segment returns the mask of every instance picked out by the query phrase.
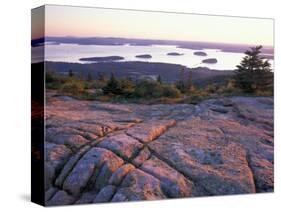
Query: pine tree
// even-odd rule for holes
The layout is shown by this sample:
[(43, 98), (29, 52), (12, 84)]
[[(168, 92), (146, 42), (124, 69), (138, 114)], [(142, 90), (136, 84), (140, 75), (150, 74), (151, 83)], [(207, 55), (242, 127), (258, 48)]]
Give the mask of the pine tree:
[(235, 81), (235, 85), (240, 88), (245, 92), (250, 93), (252, 93), (260, 91), (267, 91), (273, 88), (273, 76), (271, 66), (269, 62), (260, 56), (262, 46), (256, 46), (245, 52), (246, 55), (242, 60), (240, 64), (235, 71), (235, 75), (234, 77)]
[(106, 80), (106, 79), (103, 73), (99, 72), (98, 73), (98, 80), (102, 82), (105, 82)]
[(111, 76), (106, 85), (103, 89), (102, 87), (104, 93), (107, 94), (117, 94), (117, 95), (121, 94), (121, 90), (119, 81), (116, 79), (113, 73), (111, 73)]
[(70, 69), (68, 72), (68, 76), (71, 77), (75, 76), (74, 75), (73, 71)]
[(194, 91), (196, 89), (194, 85), (193, 86), (192, 77), (192, 72), (190, 69), (189, 71), (187, 79), (184, 72), (185, 69), (184, 68), (180, 70), (180, 77), (178, 81), (176, 81), (175, 85), (177, 89), (181, 91), (181, 93), (183, 93), (187, 94)]
[(93, 74), (89, 73), (87, 75), (87, 81), (91, 82), (93, 79), (92, 75)]
[(185, 93), (186, 91), (186, 84), (184, 80), (185, 76), (184, 75), (184, 68), (181, 68), (179, 72), (179, 78), (175, 83), (176, 88), (182, 92), (180, 93)]
[(195, 88), (192, 82), (192, 73), (190, 69), (187, 82), (186, 89), (188, 91), (194, 91), (195, 89)]
[(162, 80), (160, 75), (158, 75), (157, 80), (158, 83), (161, 84), (162, 84)]

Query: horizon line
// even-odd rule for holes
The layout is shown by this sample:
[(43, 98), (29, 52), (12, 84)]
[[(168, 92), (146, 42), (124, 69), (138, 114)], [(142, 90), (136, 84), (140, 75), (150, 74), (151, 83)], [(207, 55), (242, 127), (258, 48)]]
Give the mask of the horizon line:
[(266, 45), (258, 44), (241, 43), (237, 43), (217, 42), (211, 41), (187, 40), (176, 40), (151, 38), (141, 38), (123, 37), (105, 36), (84, 36), (66, 35), (61, 36), (51, 35), (44, 35), (46, 36), (41, 36), (36, 38), (32, 38), (31, 40), (35, 40), (48, 37), (67, 38), (65, 37), (74, 38), (83, 38), (81, 39), (90, 38), (110, 38), (129, 39), (144, 40), (165, 41), (184, 42), (191, 42), (215, 44), (220, 44), (233, 45), (237, 45), (254, 46), (258, 46), (260, 45), (264, 47), (269, 47), (274, 48), (274, 43), (273, 45), (265, 44)]

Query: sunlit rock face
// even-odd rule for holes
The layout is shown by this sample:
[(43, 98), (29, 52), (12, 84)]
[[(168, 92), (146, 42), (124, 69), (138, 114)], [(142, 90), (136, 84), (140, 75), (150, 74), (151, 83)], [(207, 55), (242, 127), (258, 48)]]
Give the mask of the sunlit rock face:
[(273, 99), (269, 97), (242, 97), (222, 98), (205, 100), (197, 105), (183, 104), (160, 104), (150, 105), (109, 103), (90, 101), (83, 101), (47, 93), (46, 118), (46, 159), (45, 163), (46, 181), (46, 205), (54, 205), (111, 202), (139, 200), (155, 200), (160, 199), (220, 195), (241, 194), (273, 191), (273, 166), (274, 162), (273, 151)]

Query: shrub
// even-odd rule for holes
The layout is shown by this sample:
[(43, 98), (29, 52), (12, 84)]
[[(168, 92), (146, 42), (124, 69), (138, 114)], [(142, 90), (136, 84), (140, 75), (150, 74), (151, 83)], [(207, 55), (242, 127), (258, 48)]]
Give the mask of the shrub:
[(182, 93), (186, 93), (187, 89), (186, 84), (183, 80), (179, 80), (175, 82), (175, 85), (178, 90)]
[(91, 83), (87, 81), (83, 81), (84, 85), (84, 89), (90, 89), (91, 87), (90, 88), (91, 84)]
[(162, 96), (167, 97), (173, 98), (177, 98), (181, 96), (181, 94), (179, 90), (173, 85), (163, 85), (162, 87), (163, 91)]
[(85, 90), (85, 83), (82, 81), (74, 78), (70, 78), (62, 85), (61, 90), (62, 92), (67, 94), (74, 95), (78, 95), (84, 92)]
[(142, 80), (136, 84), (135, 93), (134, 91), (135, 96), (143, 98), (157, 98), (162, 96), (162, 86), (158, 82), (150, 80)]
[(90, 84), (89, 82), (89, 89), (101, 89), (106, 86), (106, 82), (104, 81), (97, 80), (93, 80)]
[(133, 81), (129, 78), (124, 78), (119, 80), (119, 85), (121, 90), (121, 94), (126, 96), (130, 96), (134, 93), (135, 87), (135, 85)]
[(217, 92), (219, 88), (220, 87), (216, 84), (212, 83), (210, 84), (209, 84), (205, 87), (205, 91), (208, 93), (214, 94), (212, 93), (217, 93)]
[(56, 81), (56, 77), (54, 72), (52, 71), (47, 71), (45, 75), (45, 82), (48, 83), (54, 83), (52, 82)]
[(180, 91), (173, 85), (167, 84), (163, 84), (156, 81), (148, 80), (143, 80), (139, 82), (138, 82), (135, 89), (134, 95), (141, 98), (158, 98), (162, 97), (177, 98), (181, 96)]
[(235, 84), (233, 80), (229, 80), (226, 85), (223, 85), (218, 89), (218, 93), (223, 94), (229, 95), (230, 94), (240, 93), (240, 90), (239, 89), (235, 87)]
[(52, 71), (47, 71), (45, 75), (46, 88), (49, 89), (53, 89), (57, 90), (61, 88), (61, 87), (65, 82), (66, 78), (65, 77), (58, 74)]

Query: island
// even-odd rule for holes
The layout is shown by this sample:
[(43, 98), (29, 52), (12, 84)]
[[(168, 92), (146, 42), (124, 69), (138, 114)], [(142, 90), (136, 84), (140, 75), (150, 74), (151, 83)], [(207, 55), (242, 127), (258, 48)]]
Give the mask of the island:
[(105, 57), (95, 57), (81, 58), (78, 60), (82, 61), (86, 61), (101, 62), (109, 62), (123, 60), (124, 58), (125, 57), (117, 56), (109, 56)]
[(217, 63), (217, 59), (215, 58), (210, 58), (208, 59), (202, 60), (202, 63), (213, 64)]
[(145, 54), (141, 55), (137, 55), (134, 57), (141, 58), (148, 59), (152, 58), (152, 56), (148, 54)]
[(182, 53), (174, 52), (171, 52), (167, 53), (167, 55), (172, 56), (180, 56), (185, 54)]
[(197, 51), (193, 53), (194, 55), (199, 56), (207, 56), (207, 53), (206, 53), (202, 51)]

